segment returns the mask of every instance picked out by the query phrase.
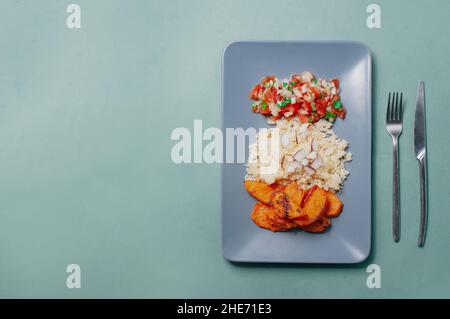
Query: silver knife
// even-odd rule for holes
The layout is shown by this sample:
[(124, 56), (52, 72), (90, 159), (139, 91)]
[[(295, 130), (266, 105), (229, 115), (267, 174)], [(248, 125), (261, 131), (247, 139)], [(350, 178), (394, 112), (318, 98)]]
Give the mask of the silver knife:
[(414, 141), (415, 155), (419, 162), (420, 188), (420, 199), (421, 203), (420, 216), (420, 223), (418, 241), (418, 246), (420, 247), (424, 246), (426, 233), (428, 212), (427, 209), (427, 173), (426, 150), (426, 136), (425, 113), (424, 81), (419, 81), (415, 116), (414, 135)]

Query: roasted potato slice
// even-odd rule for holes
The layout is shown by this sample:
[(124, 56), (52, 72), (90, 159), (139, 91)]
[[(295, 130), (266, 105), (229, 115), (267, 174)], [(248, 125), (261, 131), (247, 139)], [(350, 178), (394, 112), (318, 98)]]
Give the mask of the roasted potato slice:
[(334, 218), (338, 216), (339, 216), (343, 209), (343, 204), (339, 198), (336, 194), (331, 192), (327, 192), (328, 207), (325, 216), (329, 218)]
[(284, 191), (281, 191), (274, 194), (272, 198), (271, 204), (275, 209), (278, 216), (289, 219), (294, 219), (300, 217), (302, 213), (299, 209), (303, 199), (305, 192), (298, 186), (296, 182), (292, 182), (285, 187)]
[(275, 212), (273, 208), (260, 202), (255, 203), (255, 204), (251, 214), (251, 218), (256, 225), (263, 228), (268, 229), (272, 231), (287, 231), (298, 226), (294, 223), (293, 223), (286, 219), (280, 218)]
[(310, 225), (316, 221), (322, 216), (323, 216), (327, 209), (328, 202), (327, 200), (326, 191), (318, 187), (317, 187), (307, 194), (307, 198), (304, 202), (304, 204), (301, 210), (301, 216), (292, 220), (301, 227), (304, 227)]
[(268, 185), (267, 183), (250, 180), (245, 180), (244, 185), (246, 189), (249, 193), (251, 195), (258, 200), (266, 204), (270, 204), (271, 199), (274, 193), (283, 189), (283, 185), (276, 184)]
[(311, 224), (307, 226), (301, 227), (302, 230), (313, 233), (321, 233), (327, 230), (331, 225), (331, 220), (328, 218), (324, 216), (323, 216), (318, 219), (318, 220)]

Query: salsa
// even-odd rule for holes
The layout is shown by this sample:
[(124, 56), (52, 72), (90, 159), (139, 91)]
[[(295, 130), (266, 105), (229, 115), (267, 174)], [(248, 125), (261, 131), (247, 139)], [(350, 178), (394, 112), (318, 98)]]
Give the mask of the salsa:
[(266, 76), (262, 79), (260, 83), (255, 85), (250, 93), (249, 98), (254, 101), (252, 105), (252, 111), (258, 113), (269, 116), (271, 121), (275, 121), (279, 119), (283, 116), (288, 119), (297, 116), (302, 123), (313, 123), (318, 121), (323, 118), (331, 122), (335, 121), (337, 117), (344, 119), (346, 112), (339, 95), (339, 79), (333, 79), (329, 81), (323, 79), (317, 79), (311, 72), (302, 72), (304, 73), (291, 75), (290, 79), (285, 79), (281, 80), (272, 75)]

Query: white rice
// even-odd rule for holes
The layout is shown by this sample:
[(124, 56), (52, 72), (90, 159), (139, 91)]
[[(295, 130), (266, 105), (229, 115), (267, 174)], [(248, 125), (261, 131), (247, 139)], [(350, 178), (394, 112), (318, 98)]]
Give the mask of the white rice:
[[(295, 118), (290, 120), (283, 119), (276, 121), (276, 128), (268, 129), (267, 143), (276, 142), (271, 140), (274, 136), (279, 136), (279, 143), (271, 145), (278, 145), (279, 152), (278, 156), (273, 152), (261, 151), (261, 141), (264, 133), (260, 131), (257, 136), (257, 142), (250, 145), (246, 179), (263, 181), (269, 184), (276, 182), (285, 183), (296, 180), (301, 188), (307, 189), (314, 185), (335, 192), (339, 192), (349, 172), (345, 169), (345, 163), (352, 160), (352, 154), (347, 152), (348, 144), (346, 140), (338, 138), (332, 129), (332, 123), (325, 120), (321, 120), (313, 124), (303, 124)], [(276, 168), (268, 173), (261, 168), (267, 167), (271, 160)], [(274, 131), (278, 129), (278, 134)]]

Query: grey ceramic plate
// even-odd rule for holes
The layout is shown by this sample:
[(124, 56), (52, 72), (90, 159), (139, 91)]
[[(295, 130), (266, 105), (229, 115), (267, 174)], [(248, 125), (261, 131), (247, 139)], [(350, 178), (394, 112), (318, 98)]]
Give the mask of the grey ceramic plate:
[(339, 78), (341, 85), (341, 98), (347, 110), (346, 120), (337, 119), (334, 129), (338, 136), (347, 140), (350, 145), (349, 149), (353, 154), (353, 160), (346, 166), (351, 174), (345, 183), (341, 198), (344, 204), (344, 212), (334, 220), (330, 230), (322, 234), (313, 234), (300, 231), (280, 232), (276, 233), (257, 227), (250, 218), (250, 213), (255, 201), (244, 189), (245, 164), (222, 164), (221, 196), (222, 222), (222, 251), (225, 258), (231, 261), (240, 262), (307, 263), (356, 263), (364, 261), (370, 253), (371, 241), (371, 54), (365, 45), (353, 42), (329, 41), (331, 42), (236, 42), (228, 45), (224, 52), (223, 61), (223, 91), (222, 128), (253, 127), (257, 128), (268, 127), (263, 116), (252, 113), (248, 96), (250, 89), (265, 75), (273, 74), (286, 79), (290, 74), (309, 71), (322, 78)]

